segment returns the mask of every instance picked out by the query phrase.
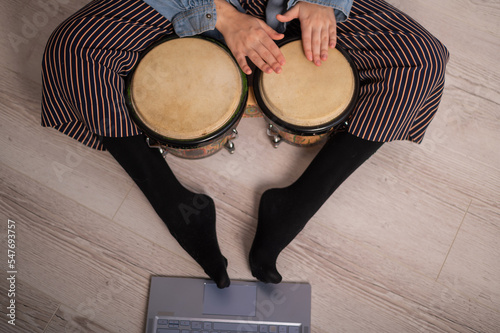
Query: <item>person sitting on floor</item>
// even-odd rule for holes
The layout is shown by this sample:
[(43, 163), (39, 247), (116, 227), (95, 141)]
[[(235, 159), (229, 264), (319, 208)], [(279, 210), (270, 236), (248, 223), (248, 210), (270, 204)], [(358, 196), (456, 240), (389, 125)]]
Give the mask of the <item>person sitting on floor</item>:
[[(346, 129), (332, 135), (302, 175), (289, 187), (267, 190), (260, 200), (258, 226), (249, 259), (252, 274), (262, 282), (279, 283), (282, 278), (275, 267), (278, 255), (295, 237), (340, 184), (387, 141), (404, 140), (420, 143), (437, 110), (443, 92), (445, 68), (449, 56), (445, 46), (414, 20), (383, 0), (290, 0), (249, 1), (199, 0), (186, 1), (146, 0), (94, 0), (62, 23), (50, 37), (45, 50), (42, 66), (42, 126), (52, 127), (97, 150), (108, 150), (137, 184), (180, 245), (200, 264), (210, 278), (221, 288), (229, 286), (226, 258), (221, 253), (216, 235), (214, 202), (209, 196), (191, 192), (179, 183), (158, 150), (149, 148), (142, 133), (129, 116), (124, 97), (124, 79), (137, 63), (141, 52), (160, 38), (175, 34), (181, 37), (201, 34), (225, 41), (244, 73), (252, 74), (247, 58), (265, 73), (280, 72), (287, 62), (275, 44), (294, 23), (299, 22), (305, 57), (319, 66), (327, 59), (328, 49), (340, 44), (352, 58), (359, 72), (361, 84), (359, 98)], [(197, 206), (200, 214), (193, 214), (189, 224), (184, 222), (179, 205)]]

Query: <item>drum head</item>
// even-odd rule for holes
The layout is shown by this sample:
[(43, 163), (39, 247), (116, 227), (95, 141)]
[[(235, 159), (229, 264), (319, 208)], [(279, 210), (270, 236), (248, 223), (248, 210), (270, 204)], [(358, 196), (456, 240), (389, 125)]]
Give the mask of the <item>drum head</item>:
[(133, 116), (143, 130), (158, 139), (181, 141), (195, 140), (206, 137), (219, 130), (232, 119), (242, 102), (243, 95), (246, 91), (246, 85), (237, 64), (230, 54), (219, 44), (210, 40), (199, 38), (174, 38), (160, 43), (149, 50), (141, 59), (134, 71), (129, 83), (128, 96)]
[(263, 111), (273, 121), (279, 123), (283, 122), (293, 127), (304, 128), (315, 128), (322, 127), (326, 124), (335, 123), (345, 115), (353, 105), (352, 101), (357, 98), (358, 88), (357, 73), (344, 54), (338, 49), (330, 49), (327, 61), (323, 62), (320, 67), (307, 60), (304, 54), (300, 39), (284, 44), (280, 49), (285, 57), (286, 62), (280, 74), (266, 74), (261, 72), (259, 80), (259, 96), (265, 107)]

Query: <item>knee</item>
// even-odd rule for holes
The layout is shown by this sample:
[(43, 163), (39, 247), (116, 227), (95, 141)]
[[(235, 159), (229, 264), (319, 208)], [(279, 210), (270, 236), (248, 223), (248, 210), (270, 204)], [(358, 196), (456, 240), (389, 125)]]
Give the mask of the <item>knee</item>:
[(66, 62), (65, 55), (69, 49), (68, 46), (70, 43), (70, 39), (65, 28), (63, 24), (62, 24), (52, 33), (45, 47), (43, 57), (42, 68), (45, 69), (50, 66), (51, 67), (55, 66), (60, 67)]
[(421, 36), (417, 36), (417, 42), (415, 47), (416, 53), (420, 58), (421, 66), (423, 71), (431, 82), (438, 83), (443, 82), (447, 63), (449, 59), (449, 53), (445, 45), (433, 36), (428, 33), (426, 33)]
[(54, 65), (63, 66), (69, 59), (73, 59), (72, 54), (76, 53), (78, 48), (83, 49), (87, 46), (84, 44), (86, 33), (83, 27), (85, 21), (79, 18), (70, 18), (59, 25), (52, 33), (47, 42), (44, 52), (43, 59), (44, 63), (53, 63)]

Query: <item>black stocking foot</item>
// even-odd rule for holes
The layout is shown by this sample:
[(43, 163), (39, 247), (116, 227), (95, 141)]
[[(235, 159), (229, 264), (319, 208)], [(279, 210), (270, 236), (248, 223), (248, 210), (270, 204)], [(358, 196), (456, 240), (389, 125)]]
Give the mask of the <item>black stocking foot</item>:
[(174, 237), (179, 243), (204, 270), (210, 278), (214, 280), (219, 288), (229, 287), (230, 281), (226, 270), (227, 261), (220, 251), (216, 235), (215, 216), (215, 206), (213, 200), (208, 196), (191, 192), (181, 185), (158, 150), (149, 148), (142, 135), (133, 137), (117, 138), (102, 138), (103, 144), (137, 184)]
[(282, 279), (276, 268), (276, 261), (280, 253), (300, 232), (311, 218), (342, 182), (380, 147), (383, 143), (366, 141), (344, 132), (332, 137), (325, 145), (297, 181), (288, 187), (280, 189), (272, 189), (264, 192), (260, 202), (257, 230), (250, 253), (249, 260), (251, 270), (254, 277), (266, 283), (279, 283)]
[(300, 196), (296, 197), (292, 187), (287, 188), (267, 190), (262, 196), (259, 208), (259, 220), (257, 230), (251, 250), (249, 258), (250, 266), (253, 276), (262, 282), (271, 283), (277, 283), (281, 282), (282, 278), (276, 267), (276, 261), (280, 253), (300, 232), (314, 213), (302, 206), (295, 204), (301, 200)]

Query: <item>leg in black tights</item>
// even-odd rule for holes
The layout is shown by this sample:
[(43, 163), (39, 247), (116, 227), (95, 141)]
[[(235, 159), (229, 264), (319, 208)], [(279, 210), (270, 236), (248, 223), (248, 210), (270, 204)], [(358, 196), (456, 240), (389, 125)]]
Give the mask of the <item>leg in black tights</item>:
[(282, 278), (276, 268), (276, 261), (279, 254), (295, 237), (304, 227), (309, 220), (344, 180), (375, 152), (383, 144), (379, 142), (372, 142), (361, 139), (345, 132), (341, 132), (331, 137), (298, 180), (286, 188), (268, 190), (262, 195), (259, 208), (258, 225), (256, 233), (249, 257), (252, 274), (258, 279), (267, 283), (279, 283)]
[(215, 219), (215, 207), (212, 199), (205, 195), (193, 193), (182, 186), (178, 181), (166, 162), (157, 149), (151, 149), (146, 143), (143, 135), (133, 137), (117, 138), (101, 138), (104, 146), (127, 172), (143, 192), (155, 210), (165, 223), (173, 236), (179, 243), (202, 267), (210, 278), (214, 280), (219, 288), (229, 287), (230, 281), (226, 271), (227, 261), (221, 254), (216, 236)]

